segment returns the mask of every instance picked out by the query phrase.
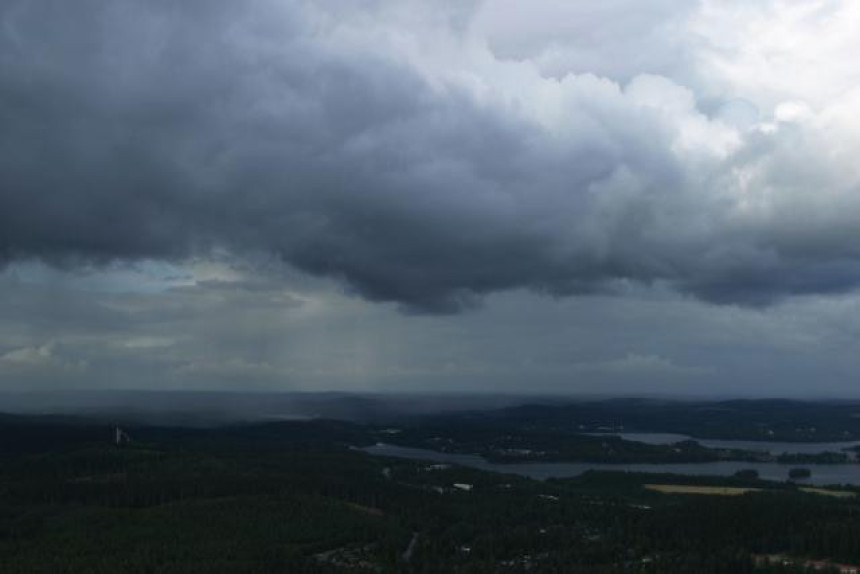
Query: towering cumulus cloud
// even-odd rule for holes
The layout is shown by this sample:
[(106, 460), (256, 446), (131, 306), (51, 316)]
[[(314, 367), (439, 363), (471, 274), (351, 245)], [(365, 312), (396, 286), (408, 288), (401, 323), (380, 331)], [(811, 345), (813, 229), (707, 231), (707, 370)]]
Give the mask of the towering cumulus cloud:
[(660, 282), (707, 300), (761, 305), (794, 294), (846, 291), (860, 285), (860, 70), (850, 56), (860, 52), (860, 6), (850, 0), (609, 1), (325, 0), (7, 0), (0, 5), (0, 261), (36, 258), (59, 264), (145, 258), (172, 260), (220, 251), (271, 254), (304, 271), (343, 280), (364, 296), (424, 311), (455, 311), (494, 291), (522, 288), (562, 295), (609, 289), (618, 281)]

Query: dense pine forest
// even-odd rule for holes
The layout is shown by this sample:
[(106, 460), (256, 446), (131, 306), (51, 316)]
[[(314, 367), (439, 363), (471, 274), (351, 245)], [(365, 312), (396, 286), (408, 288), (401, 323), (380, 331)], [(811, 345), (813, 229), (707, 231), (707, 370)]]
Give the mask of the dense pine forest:
[[(373, 457), (353, 448), (367, 438), (361, 425), (330, 421), (275, 423), (200, 429), (137, 427), (125, 429), (132, 441), (116, 445), (113, 426), (69, 419), (5, 417), (0, 431), (0, 553), (3, 573), (43, 573), (430, 572), (736, 573), (804, 570), (804, 560), (826, 560), (830, 563), (860, 563), (860, 505), (851, 491), (810, 492), (789, 484), (765, 483), (752, 476), (718, 479), (592, 472), (576, 478), (540, 482), (516, 476), (417, 461)], [(734, 497), (654, 491), (653, 484), (729, 488)]]

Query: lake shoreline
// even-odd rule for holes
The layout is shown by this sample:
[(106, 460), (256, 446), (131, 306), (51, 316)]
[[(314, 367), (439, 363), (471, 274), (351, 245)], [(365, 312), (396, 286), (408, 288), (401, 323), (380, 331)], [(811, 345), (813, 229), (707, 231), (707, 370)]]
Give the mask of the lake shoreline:
[[(508, 462), (504, 463), (492, 462), (478, 455), (448, 453), (426, 449), (405, 447), (384, 443), (378, 443), (372, 446), (357, 449), (374, 456), (387, 456), (452, 464), (505, 474), (514, 474), (540, 480), (578, 476), (590, 470), (690, 475), (695, 476), (731, 476), (742, 470), (755, 470), (761, 479), (782, 482), (788, 481), (788, 471), (799, 465), (774, 462), (747, 462), (733, 461), (674, 463), (598, 463), (576, 462)], [(828, 485), (839, 485), (844, 484), (860, 486), (860, 464), (810, 464), (811, 475), (808, 479), (794, 481), (803, 484)]]

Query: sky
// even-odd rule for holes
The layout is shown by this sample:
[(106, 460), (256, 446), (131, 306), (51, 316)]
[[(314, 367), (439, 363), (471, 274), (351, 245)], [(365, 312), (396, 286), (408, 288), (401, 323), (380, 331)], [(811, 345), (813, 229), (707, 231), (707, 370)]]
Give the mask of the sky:
[(860, 4), (847, 0), (247, 0), (7, 0), (0, 4), (0, 391), (97, 389), (651, 394), (857, 397), (860, 365), (860, 82)]

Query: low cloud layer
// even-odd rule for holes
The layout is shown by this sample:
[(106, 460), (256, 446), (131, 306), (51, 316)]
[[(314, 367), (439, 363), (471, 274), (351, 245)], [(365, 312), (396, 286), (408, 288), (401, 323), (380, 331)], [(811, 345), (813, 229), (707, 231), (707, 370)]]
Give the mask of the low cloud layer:
[[(305, 1), (10, 0), (0, 10), (0, 261), (40, 259), (64, 267), (121, 260), (180, 260), (220, 253), (270, 255), (306, 273), (339, 279), (365, 297), (430, 312), (457, 311), (494, 292), (523, 288), (558, 295), (604, 292), (627, 282), (658, 283), (709, 301), (762, 306), (795, 294), (827, 294), (854, 290), (860, 283), (860, 174), (855, 155), (860, 143), (860, 73), (850, 57), (860, 48), (855, 29), (860, 9), (848, 0), (661, 1), (555, 2), (472, 1)], [(15, 356), (52, 357), (55, 353), (34, 349)]]
[(285, 390), (532, 393), (584, 393), (650, 395), (856, 396), (860, 295), (806, 297), (761, 309), (705, 305), (667, 291), (634, 288), (622, 295), (551, 299), (520, 291), (489, 295), (482, 311), (449, 316), (403, 314), (392, 305), (371, 304), (343, 293), (333, 282), (298, 276), (264, 282), (239, 270), (202, 263), (179, 273), (169, 267), (113, 268), (86, 273), (48, 270), (42, 265), (15, 263), (0, 275), (0, 392), (86, 389)]

